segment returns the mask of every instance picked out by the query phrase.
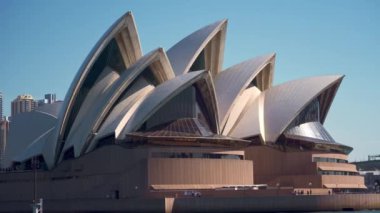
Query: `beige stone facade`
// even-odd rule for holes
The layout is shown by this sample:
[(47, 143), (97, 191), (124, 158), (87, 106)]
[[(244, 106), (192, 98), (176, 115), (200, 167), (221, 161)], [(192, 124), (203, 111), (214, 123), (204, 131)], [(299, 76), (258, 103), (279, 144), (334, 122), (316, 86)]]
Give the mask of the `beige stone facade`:
[[(287, 150), (281, 150), (279, 146), (275, 147), (265, 146), (251, 146), (245, 150), (246, 160), (253, 160), (254, 170), (254, 178), (256, 184), (263, 183), (273, 186), (279, 185), (284, 187), (305, 188), (321, 188), (344, 189), (365, 189), (364, 177), (360, 176), (356, 168), (356, 166), (347, 162), (347, 155), (333, 153), (323, 152), (315, 150), (303, 151), (292, 148), (288, 148)], [(337, 161), (335, 162), (316, 162), (321, 161)]]

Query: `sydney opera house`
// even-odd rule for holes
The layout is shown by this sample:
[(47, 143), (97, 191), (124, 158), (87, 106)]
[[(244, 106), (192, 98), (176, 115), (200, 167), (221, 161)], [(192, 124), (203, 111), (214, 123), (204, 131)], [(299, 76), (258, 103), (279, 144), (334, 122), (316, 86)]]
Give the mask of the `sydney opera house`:
[[(154, 208), (154, 198), (179, 197), (187, 194), (215, 197), (243, 193), (250, 195), (270, 193), (271, 188), (298, 190), (306, 189), (332, 192), (346, 190), (359, 190), (365, 188), (363, 177), (358, 174), (355, 165), (348, 163), (348, 155), (353, 148), (335, 141), (323, 125), (331, 105), (344, 76), (338, 75), (313, 77), (290, 81), (279, 85), (273, 85), (276, 54), (269, 54), (256, 57), (224, 69), (223, 62), (227, 24), (227, 20), (221, 20), (199, 29), (177, 43), (167, 51), (158, 48), (146, 54), (142, 53), (138, 34), (132, 13), (128, 12), (113, 24), (93, 48), (78, 71), (63, 101), (41, 107), (31, 112), (17, 115), (12, 118), (3, 172), (0, 176), (0, 205), (7, 205), (10, 210), (29, 205), (33, 197), (43, 198), (45, 205), (75, 206), (82, 210), (102, 203), (113, 202), (112, 207), (127, 205), (129, 199), (135, 200), (143, 199), (152, 201), (148, 208)], [(39, 168), (33, 172), (34, 165)]]

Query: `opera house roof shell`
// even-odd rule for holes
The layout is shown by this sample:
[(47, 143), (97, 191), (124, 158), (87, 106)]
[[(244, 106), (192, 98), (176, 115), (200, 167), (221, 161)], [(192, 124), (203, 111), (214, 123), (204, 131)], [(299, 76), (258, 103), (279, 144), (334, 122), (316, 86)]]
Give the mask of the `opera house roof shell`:
[(142, 53), (138, 34), (132, 13), (128, 12), (115, 22), (101, 38), (86, 58), (76, 75), (66, 95), (64, 101), (30, 113), (21, 114), (13, 120), (15, 128), (11, 129), (7, 150), (8, 166), (13, 162), (23, 162), (35, 156), (42, 156), (48, 168), (53, 168), (68, 156), (78, 157), (95, 149), (111, 138), (117, 143), (125, 143), (147, 139), (151, 140), (181, 138), (190, 138), (210, 146), (236, 144), (249, 145), (250, 141), (258, 141), (262, 144), (279, 143), (286, 139), (300, 141), (334, 148), (343, 152), (350, 152), (351, 148), (336, 142), (323, 127), (328, 111), (343, 77), (338, 75), (306, 78), (272, 86), (276, 55), (273, 53), (253, 58), (223, 70), (222, 68), (227, 24), (227, 20), (222, 20), (201, 28), (180, 41), (166, 52), (161, 47), (146, 54)]

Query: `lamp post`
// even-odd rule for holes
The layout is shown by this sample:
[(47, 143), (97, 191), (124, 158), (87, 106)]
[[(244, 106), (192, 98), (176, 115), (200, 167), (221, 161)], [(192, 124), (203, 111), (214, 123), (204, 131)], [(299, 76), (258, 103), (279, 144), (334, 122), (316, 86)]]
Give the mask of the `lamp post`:
[(43, 213), (43, 200), (44, 199), (40, 198), (39, 202), (36, 201), (31, 205), (33, 210), (33, 213)]
[(39, 166), (37, 157), (33, 157), (31, 160), (31, 166), (33, 170), (34, 181), (33, 182), (33, 201), (32, 205), (33, 213), (42, 213), (43, 211), (43, 200), (44, 199), (40, 198), (38, 203), (37, 198), (37, 170)]
[(280, 185), (279, 181), (277, 184), (276, 182), (277, 192), (277, 196), (279, 196)]
[(310, 183), (307, 185), (309, 185), (309, 189), (310, 193), (309, 193), (311, 196), (312, 192), (311, 190), (312, 186), (312, 182), (308, 182)]

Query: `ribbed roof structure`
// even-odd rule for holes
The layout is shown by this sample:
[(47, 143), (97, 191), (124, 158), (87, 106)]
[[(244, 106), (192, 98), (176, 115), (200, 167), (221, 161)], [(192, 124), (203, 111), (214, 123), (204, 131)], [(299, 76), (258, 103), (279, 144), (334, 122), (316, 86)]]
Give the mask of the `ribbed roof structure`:
[[(281, 138), (296, 140), (306, 140), (310, 143), (322, 143), (335, 146), (344, 146), (337, 143), (323, 127), (325, 119), (336, 92), (343, 78), (342, 75), (315, 77), (292, 81), (276, 86), (272, 85), (274, 73), (275, 57), (273, 53), (250, 59), (226, 69), (222, 69), (227, 24), (227, 20), (222, 20), (206, 26), (194, 32), (176, 44), (166, 52), (161, 47), (143, 55), (133, 15), (129, 11), (113, 24), (94, 47), (80, 68), (71, 85), (63, 102), (53, 109), (40, 109), (28, 114), (23, 114), (12, 122), (15, 128), (11, 128), (10, 141), (11, 146), (8, 151), (9, 162), (23, 162), (37, 156), (42, 156), (49, 170), (68, 157), (77, 158), (107, 143), (134, 143), (145, 138), (155, 141), (164, 137), (173, 145), (182, 138), (191, 138), (204, 146), (221, 145), (225, 146), (247, 144), (247, 140), (258, 137), (262, 144), (279, 143)], [(19, 134), (24, 128), (29, 130), (24, 134)]]

